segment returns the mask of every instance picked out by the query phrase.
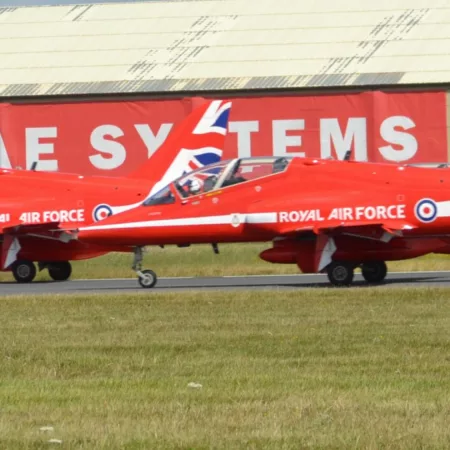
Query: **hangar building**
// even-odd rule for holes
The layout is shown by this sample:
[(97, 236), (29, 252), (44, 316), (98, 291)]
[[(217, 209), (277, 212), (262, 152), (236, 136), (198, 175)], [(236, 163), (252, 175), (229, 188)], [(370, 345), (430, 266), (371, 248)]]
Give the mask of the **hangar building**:
[(399, 163), (449, 162), (450, 8), (449, 0), (379, 0), (373, 3), (366, 0), (157, 0), (131, 3), (122, 3), (0, 8), (0, 166), (30, 166), (34, 160), (39, 159), (41, 169), (117, 175), (131, 171), (159, 147), (175, 123), (187, 114), (186, 98), (200, 96), (233, 99), (230, 127), (225, 157), (277, 154), (342, 158), (347, 149), (352, 149), (354, 159)]

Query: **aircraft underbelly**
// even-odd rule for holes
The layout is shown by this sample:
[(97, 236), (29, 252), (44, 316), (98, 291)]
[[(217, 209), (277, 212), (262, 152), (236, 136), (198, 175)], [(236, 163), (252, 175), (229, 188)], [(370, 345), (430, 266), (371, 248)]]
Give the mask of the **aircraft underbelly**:
[(339, 236), (331, 238), (324, 236), (326, 242), (321, 242), (316, 238), (302, 240), (286, 239), (275, 241), (273, 247), (261, 252), (260, 258), (268, 262), (286, 264), (297, 264), (303, 273), (314, 273), (324, 268), (323, 261), (339, 260), (344, 261), (350, 261), (358, 263), (372, 261), (390, 261), (408, 259), (431, 253), (450, 253), (450, 244), (446, 238), (433, 237), (416, 239), (406, 238), (395, 238), (388, 242), (345, 236)]

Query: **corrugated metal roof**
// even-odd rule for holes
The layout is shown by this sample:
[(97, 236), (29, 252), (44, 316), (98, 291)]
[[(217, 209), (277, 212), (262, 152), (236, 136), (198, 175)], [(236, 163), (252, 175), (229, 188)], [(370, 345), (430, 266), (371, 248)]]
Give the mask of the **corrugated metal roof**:
[(450, 82), (450, 2), (446, 0), (376, 0), (301, 0), (161, 0), (155, 2), (85, 5), (0, 8), (0, 96), (35, 96), (57, 94), (72, 94), (214, 90), (219, 89), (238, 89), (352, 86)]

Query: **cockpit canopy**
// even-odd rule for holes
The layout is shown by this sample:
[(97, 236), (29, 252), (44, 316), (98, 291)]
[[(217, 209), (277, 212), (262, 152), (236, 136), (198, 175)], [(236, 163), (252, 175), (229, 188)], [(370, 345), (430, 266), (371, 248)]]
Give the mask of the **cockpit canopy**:
[(265, 157), (255, 158), (242, 158), (224, 161), (199, 169), (183, 176), (174, 181), (175, 187), (183, 198), (221, 189), (233, 185), (265, 177), (286, 170), (291, 158), (283, 157)]
[[(172, 183), (182, 198), (186, 198), (197, 195), (217, 190), (233, 185), (256, 179), (263, 178), (267, 176), (285, 171), (291, 161), (292, 157), (253, 157), (249, 158), (240, 158), (218, 162), (193, 171), (180, 177)], [(168, 204), (175, 202), (175, 198), (170, 185), (164, 188), (146, 200), (143, 204), (146, 206)]]
[(145, 206), (150, 206), (168, 204), (175, 203), (175, 196), (171, 190), (170, 184), (168, 185), (144, 201), (143, 204)]

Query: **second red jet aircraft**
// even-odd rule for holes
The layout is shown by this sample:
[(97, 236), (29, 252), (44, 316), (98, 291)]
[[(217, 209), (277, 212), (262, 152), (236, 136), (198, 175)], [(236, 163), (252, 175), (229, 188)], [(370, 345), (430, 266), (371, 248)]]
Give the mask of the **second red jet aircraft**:
[(183, 245), (206, 243), (245, 242), (272, 242), (272, 247), (259, 254), (262, 259), (273, 263), (296, 264), (303, 273), (327, 272), (331, 284), (342, 286), (352, 284), (355, 269), (359, 267), (367, 282), (378, 283), (385, 279), (387, 271), (386, 261), (407, 259), (431, 253), (450, 253), (450, 172), (444, 168), (426, 168), (386, 164), (305, 158), (267, 157), (234, 159), (210, 165), (178, 178), (135, 208), (108, 218), (100, 224), (80, 228), (76, 236), (82, 242), (104, 245), (126, 245), (135, 247), (136, 257), (134, 266), (142, 286), (151, 287), (157, 281), (153, 271), (140, 271), (140, 250), (142, 246), (170, 244)]

